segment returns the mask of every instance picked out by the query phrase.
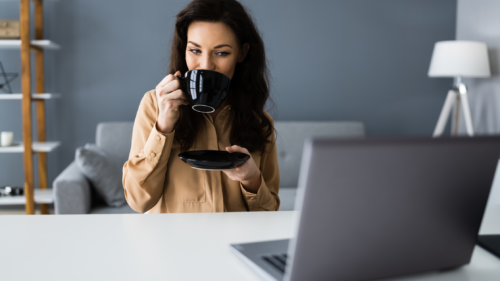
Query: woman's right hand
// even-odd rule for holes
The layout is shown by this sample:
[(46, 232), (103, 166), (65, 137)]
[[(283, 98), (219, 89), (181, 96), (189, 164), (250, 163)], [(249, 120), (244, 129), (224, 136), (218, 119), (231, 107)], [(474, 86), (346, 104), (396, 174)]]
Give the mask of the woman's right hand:
[(178, 70), (174, 75), (170, 74), (165, 77), (156, 87), (156, 96), (159, 108), (157, 123), (157, 129), (163, 133), (172, 133), (175, 124), (179, 118), (180, 114), (179, 110), (179, 106), (184, 105), (188, 105), (189, 103), (185, 97), (183, 92), (180, 88), (179, 80), (174, 76), (179, 76), (182, 74)]

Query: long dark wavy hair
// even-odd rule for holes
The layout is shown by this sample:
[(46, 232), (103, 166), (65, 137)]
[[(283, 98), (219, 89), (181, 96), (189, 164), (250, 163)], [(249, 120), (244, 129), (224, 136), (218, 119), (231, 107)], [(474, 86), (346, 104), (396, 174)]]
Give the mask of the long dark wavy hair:
[[(264, 43), (255, 25), (243, 6), (237, 0), (195, 0), (177, 15), (170, 59), (169, 73), (173, 74), (178, 70), (183, 74), (189, 70), (186, 63), (185, 54), (187, 46), (187, 33), (189, 25), (194, 21), (221, 22), (230, 27), (236, 36), (241, 49), (244, 43), (249, 43), (249, 50), (243, 62), (237, 63), (233, 78), (231, 79), (230, 88), (226, 97), (234, 115), (230, 136), (230, 142), (246, 148), (251, 152), (257, 151), (264, 152), (266, 143), (269, 142), (268, 138), (274, 131), (271, 121), (264, 115), (264, 107), (269, 98), (269, 72), (266, 61)], [(194, 111), (188, 106), (179, 106), (180, 116), (175, 125), (175, 140), (180, 143), (182, 151), (189, 150), (193, 145), (200, 127), (203, 123), (203, 115)]]

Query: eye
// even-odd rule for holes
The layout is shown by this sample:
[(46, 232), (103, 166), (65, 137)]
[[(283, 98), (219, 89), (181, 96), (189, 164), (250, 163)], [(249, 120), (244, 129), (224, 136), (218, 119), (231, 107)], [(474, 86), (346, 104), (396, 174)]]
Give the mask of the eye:
[(189, 49), (189, 51), (195, 54), (199, 54), (202, 52), (200, 50), (196, 49)]
[(227, 52), (217, 52), (217, 54), (216, 52), (217, 56), (225, 57), (226, 56), (230, 54)]

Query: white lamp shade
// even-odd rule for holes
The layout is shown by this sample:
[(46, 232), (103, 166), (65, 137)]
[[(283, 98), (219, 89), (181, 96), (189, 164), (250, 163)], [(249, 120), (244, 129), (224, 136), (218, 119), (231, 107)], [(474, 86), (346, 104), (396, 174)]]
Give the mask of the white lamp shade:
[(428, 74), (431, 77), (490, 77), (490, 69), (486, 44), (481, 42), (467, 41), (442, 41), (435, 44), (433, 53)]

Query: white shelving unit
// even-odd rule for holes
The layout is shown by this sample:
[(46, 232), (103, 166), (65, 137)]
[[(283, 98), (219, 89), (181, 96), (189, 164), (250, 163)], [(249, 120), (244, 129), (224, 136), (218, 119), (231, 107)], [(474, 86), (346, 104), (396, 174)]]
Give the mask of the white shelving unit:
[[(31, 46), (33, 47), (37, 47), (41, 48), (45, 50), (56, 50), (61, 49), (59, 45), (49, 40), (31, 40)], [(20, 50), (21, 48), (21, 40), (10, 40), (4, 39), (6, 40), (0, 40), (0, 48), (3, 49), (9, 49)]]
[[(32, 146), (33, 152), (50, 152), (57, 148), (62, 143), (58, 142), (33, 142)], [(0, 147), (0, 153), (23, 153), (24, 151), (24, 146), (22, 142), (17, 142), (16, 145), (7, 147)]]
[[(32, 99), (45, 99), (43, 100), (52, 99), (61, 98), (61, 94), (43, 93), (41, 94), (32, 94)], [(22, 100), (22, 94), (20, 93), (15, 93), (11, 94), (0, 94), (0, 100)]]
[[(0, 0), (0, 4), (7, 1), (19, 3), (20, 7), (20, 40), (0, 39), (0, 51), (19, 51), (20, 56), (21, 70), (20, 76), (22, 93), (10, 94), (0, 94), (0, 101), (13, 100), (21, 100), (22, 120), (22, 131), (23, 141), (13, 146), (5, 147), (0, 147), (0, 153), (17, 153), (22, 154), (24, 161), (24, 196), (0, 197), (0, 205), (16, 205), (25, 204), (26, 214), (35, 214), (35, 204), (40, 204), (40, 214), (49, 214), (48, 203), (53, 203), (52, 191), (49, 187), (47, 176), (47, 154), (60, 146), (60, 142), (46, 140), (46, 116), (45, 101), (61, 97), (61, 94), (45, 93), (44, 72), (44, 51), (57, 50), (61, 48), (57, 43), (44, 38), (43, 4), (47, 1), (15, 0)], [(34, 163), (33, 156), (37, 152), (38, 168), (38, 185), (34, 181)], [(37, 132), (34, 139), (32, 130), (35, 126)], [(36, 115), (32, 114), (32, 109), (36, 109)], [(34, 24), (33, 32), (29, 31)], [(4, 5), (0, 5), (1, 10)], [(0, 118), (4, 118), (0, 113)]]
[[(34, 194), (34, 200), (36, 204), (50, 204), (54, 202), (52, 189), (35, 189)], [(3, 197), (4, 196), (0, 197), (0, 205), (23, 205), (27, 202), (25, 196), (7, 196)]]

